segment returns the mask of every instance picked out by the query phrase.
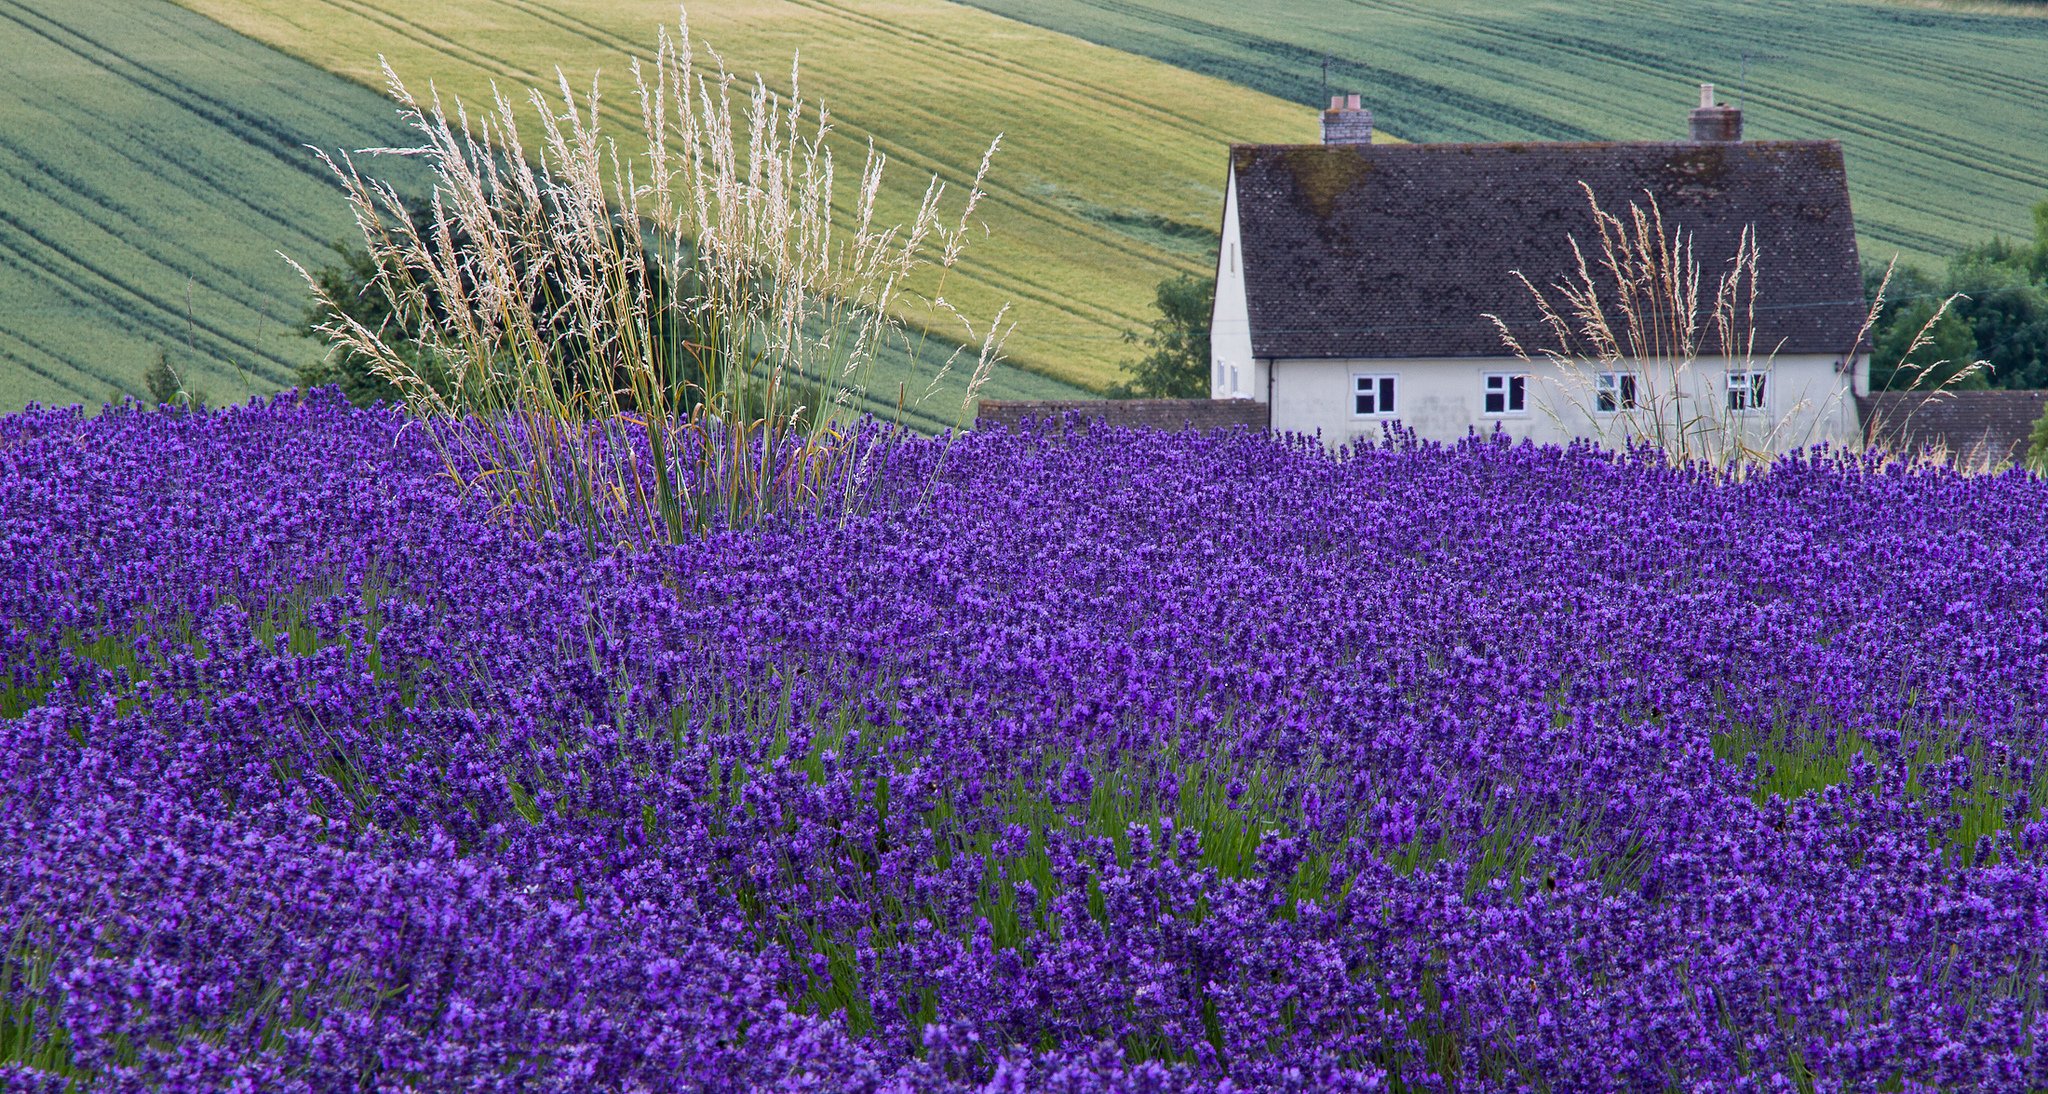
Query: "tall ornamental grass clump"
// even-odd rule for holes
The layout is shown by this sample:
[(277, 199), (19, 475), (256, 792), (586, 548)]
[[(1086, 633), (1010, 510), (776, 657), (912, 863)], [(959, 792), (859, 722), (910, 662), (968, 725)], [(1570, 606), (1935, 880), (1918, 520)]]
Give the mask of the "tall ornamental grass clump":
[[(1525, 363), (1544, 362), (1562, 399), (1543, 408), (1576, 433), (1590, 429), (1610, 442), (1648, 445), (1679, 461), (1726, 466), (1768, 462), (1777, 452), (1812, 439), (1783, 436), (1807, 405), (1777, 408), (1768, 424), (1753, 424), (1723, 410), (1706, 362), (1720, 360), (1731, 370), (1768, 372), (1775, 347), (1755, 344), (1758, 252), (1752, 232), (1744, 230), (1725, 270), (1712, 280), (1704, 275), (1690, 236), (1666, 225), (1654, 199), (1618, 214), (1603, 208), (1589, 186), (1583, 185), (1596, 233), (1591, 241), (1570, 240), (1577, 267), (1570, 279), (1545, 288), (1514, 272), (1534, 301), (1547, 341), (1527, 347), (1498, 316), (1491, 316), (1507, 349)], [(1621, 375), (1627, 388), (1601, 389), (1601, 375)]]
[[(1777, 347), (1757, 343), (1758, 251), (1752, 231), (1744, 230), (1719, 274), (1705, 273), (1691, 235), (1666, 225), (1656, 201), (1611, 213), (1584, 187), (1595, 230), (1592, 240), (1570, 239), (1576, 270), (1560, 283), (1542, 287), (1514, 272), (1532, 299), (1546, 339), (1527, 345), (1499, 316), (1491, 316), (1506, 349), (1527, 365), (1541, 365), (1555, 399), (1538, 401), (1543, 410), (1571, 432), (1599, 437), (1611, 444), (1653, 447), (1672, 460), (1740, 470), (1768, 465), (1781, 452), (1815, 443), (1826, 416), (1842, 411), (1840, 390), (1818, 405), (1805, 394), (1788, 401), (1772, 376)], [(1981, 360), (1950, 370), (1947, 362), (1900, 366), (1908, 388), (1938, 400), (1987, 366)], [(1772, 397), (1770, 415), (1750, 415), (1729, 408), (1723, 373), (1763, 376)], [(1889, 269), (1845, 357), (1860, 353), (1890, 282)], [(1909, 356), (1927, 344), (1953, 300), (1942, 302), (1905, 351)], [(1621, 376), (1614, 387), (1602, 387), (1602, 376)]]
[(624, 149), (605, 129), (598, 77), (580, 98), (560, 72), (558, 97), (528, 92), (539, 138), (522, 131), (519, 103), (502, 91), (479, 113), (432, 92), (423, 102), (387, 64), (388, 88), (423, 143), (373, 152), (422, 158), (434, 177), (430, 217), (416, 217), (393, 186), (364, 175), (349, 155), (326, 159), (343, 185), (394, 322), (378, 330), (355, 318), (307, 274), (335, 350), (360, 356), (401, 394), (406, 410), (426, 424), (450, 476), (536, 529), (580, 528), (588, 539), (648, 544), (856, 495), (843, 487), (863, 471), (888, 432), (847, 428), (869, 396), (864, 382), (879, 353), (921, 351), (936, 330), (950, 347), (936, 369), (973, 368), (963, 415), (1000, 355), (1005, 314), (977, 323), (944, 299), (945, 276), (962, 258), (996, 144), (992, 142), (956, 213), (946, 212), (948, 187), (934, 175), (908, 225), (877, 219), (886, 158), (871, 146), (848, 194), (834, 155), (829, 113), (801, 97), (794, 63), (787, 98), (756, 77), (748, 91), (721, 64), (700, 68), (686, 19), (675, 36), (662, 31), (651, 62), (633, 61), (639, 144)]

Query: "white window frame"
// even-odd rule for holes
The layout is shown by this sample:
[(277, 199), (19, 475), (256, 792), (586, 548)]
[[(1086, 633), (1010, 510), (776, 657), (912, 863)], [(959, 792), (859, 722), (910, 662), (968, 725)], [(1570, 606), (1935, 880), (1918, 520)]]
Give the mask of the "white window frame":
[[(1491, 372), (1482, 374), (1481, 416), (1489, 418), (1527, 417), (1527, 392), (1529, 377), (1526, 373)], [(1487, 408), (1489, 397), (1500, 395), (1503, 408), (1497, 412)], [(1522, 396), (1520, 405), (1515, 405), (1517, 393)]]
[[(1399, 404), (1399, 379), (1397, 374), (1381, 372), (1353, 372), (1351, 376), (1348, 396), (1353, 419), (1389, 419), (1397, 416)], [(1369, 383), (1374, 406), (1373, 411), (1367, 412), (1359, 410), (1359, 396), (1368, 393), (1363, 386)]]
[[(1641, 385), (1639, 373), (1632, 371), (1603, 371), (1595, 374), (1593, 411), (1599, 415), (1611, 415), (1638, 410), (1641, 406)], [(1603, 399), (1613, 405), (1603, 407)]]
[(1728, 370), (1725, 391), (1725, 404), (1730, 414), (1767, 413), (1769, 406), (1770, 375), (1768, 370), (1758, 369)]

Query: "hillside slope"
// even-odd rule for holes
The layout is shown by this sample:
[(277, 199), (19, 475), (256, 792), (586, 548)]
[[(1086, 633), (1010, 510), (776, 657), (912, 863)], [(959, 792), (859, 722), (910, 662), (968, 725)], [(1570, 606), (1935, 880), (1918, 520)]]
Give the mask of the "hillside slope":
[[(307, 146), (351, 149), (412, 143), (388, 99), (377, 91), (280, 52), (167, 0), (82, 5), (65, 0), (0, 0), (0, 152), (0, 391), (0, 413), (34, 402), (91, 404), (143, 392), (143, 373), (161, 351), (191, 388), (221, 403), (292, 384), (297, 364), (318, 357), (321, 347), (293, 331), (306, 302), (305, 288), (279, 251), (315, 267), (332, 257), (326, 246), (355, 232), (338, 188)], [(1082, 390), (1045, 376), (1005, 367), (986, 389), (992, 398), (1074, 398)], [(904, 414), (912, 424), (935, 430), (955, 422), (964, 375), (956, 372), (925, 404)], [(932, 378), (898, 357), (877, 368), (876, 406), (895, 403), (900, 381), (913, 402)], [(381, 159), (376, 167), (417, 191), (426, 176), (405, 161)]]
[[(765, 73), (772, 85), (787, 85), (791, 54), (801, 50), (804, 90), (830, 107), (842, 137), (841, 160), (856, 162), (868, 134), (893, 161), (883, 211), (905, 221), (931, 172), (964, 186), (992, 136), (1005, 135), (981, 217), (989, 227), (945, 290), (970, 315), (988, 316), (1007, 300), (1020, 324), (1008, 350), (1018, 365), (1074, 383), (1100, 386), (1130, 352), (1120, 335), (1149, 321), (1155, 285), (1171, 273), (1211, 268), (1226, 144), (1233, 140), (1313, 138), (1315, 112), (1258, 92), (939, 0), (894, 0), (857, 4), (826, 0), (705, 0), (688, 5), (692, 31), (740, 74)], [(184, 0), (190, 7), (293, 54), (364, 82), (379, 84), (376, 56), (384, 53), (404, 78), (476, 101), (490, 86), (551, 85), (558, 63), (577, 87), (587, 87), (594, 69), (607, 73), (609, 123), (621, 129), (637, 121), (626, 62), (650, 52), (656, 28), (676, 19), (675, 0)]]
[(304, 144), (357, 147), (387, 143), (403, 135), (390, 108), (372, 92), (262, 46), (164, 0), (84, 5), (63, 0), (0, 0), (0, 184), (0, 411), (30, 402), (95, 404), (121, 392), (140, 394), (144, 371), (162, 350), (195, 388), (225, 401), (291, 384), (295, 364), (318, 354), (318, 347), (291, 332), (305, 296), (302, 283), (277, 252), (323, 261), (327, 244), (353, 228), (336, 188)]
[(1665, 139), (1681, 136), (1696, 82), (1715, 82), (1727, 99), (1745, 98), (1748, 135), (1760, 138), (1842, 138), (1866, 257), (1938, 258), (1995, 234), (2028, 235), (2028, 207), (2048, 192), (2048, 19), (1837, 0), (1736, 0), (1708, 5), (1669, 0), (1558, 0), (1533, 5), (1480, 0), (1263, 0), (1255, 6), (1200, 0), (964, 0), (977, 7), (1303, 102), (1316, 101), (1327, 55), (1332, 90), (1361, 91), (1384, 124), (1412, 140)]

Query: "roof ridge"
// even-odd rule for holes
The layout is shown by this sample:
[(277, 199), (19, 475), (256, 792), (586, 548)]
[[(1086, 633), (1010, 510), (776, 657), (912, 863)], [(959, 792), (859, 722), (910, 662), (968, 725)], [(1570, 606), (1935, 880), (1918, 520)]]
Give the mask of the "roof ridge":
[(1506, 354), (1499, 331), (1485, 316), (1498, 314), (1527, 346), (1551, 339), (1517, 273), (1545, 287), (1574, 275), (1570, 239), (1592, 246), (1598, 232), (1587, 204), (1587, 186), (1611, 213), (1654, 198), (1668, 230), (1686, 232), (1704, 273), (1715, 277), (1746, 229), (1755, 229), (1761, 293), (1753, 318), (1759, 353), (1846, 355), (1855, 346), (1866, 308), (1841, 144), (1833, 139), (1777, 142), (1503, 142), (1414, 145), (1233, 145), (1229, 160), (1236, 174), (1241, 261), (1255, 357), (1300, 358), (1486, 357)]

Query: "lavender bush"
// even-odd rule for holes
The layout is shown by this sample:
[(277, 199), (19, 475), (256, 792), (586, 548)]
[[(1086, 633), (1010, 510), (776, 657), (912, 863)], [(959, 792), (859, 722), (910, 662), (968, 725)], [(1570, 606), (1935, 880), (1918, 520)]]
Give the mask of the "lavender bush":
[(2048, 483), (1807, 453), (1739, 478), (1586, 448), (1394, 443), (1333, 456), (1308, 441), (1055, 427), (881, 446), (853, 518), (798, 518), (595, 560), (571, 532), (540, 537), (459, 499), (422, 429), (315, 394), (210, 414), (34, 411), (0, 420), (0, 1078), (30, 1090), (1188, 1090), (2023, 1089), (2048, 1085), (2039, 1045), (2047, 931)]

